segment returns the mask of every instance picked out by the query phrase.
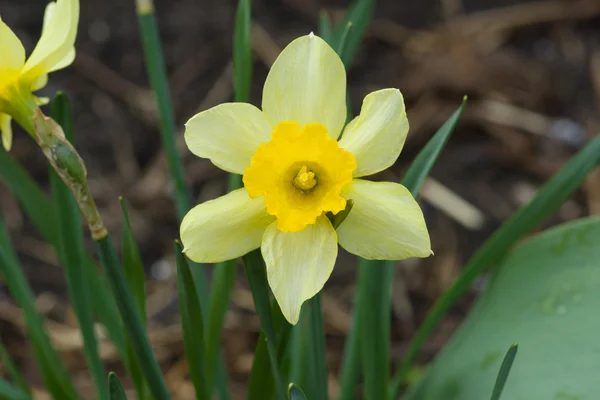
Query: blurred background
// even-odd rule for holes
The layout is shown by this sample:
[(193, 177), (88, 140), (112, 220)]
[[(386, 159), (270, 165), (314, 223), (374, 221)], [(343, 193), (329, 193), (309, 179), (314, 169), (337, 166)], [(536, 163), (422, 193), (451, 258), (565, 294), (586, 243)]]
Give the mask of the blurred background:
[[(448, 287), (463, 264), (485, 239), (537, 191), (600, 127), (600, 0), (403, 0), (378, 0), (374, 18), (347, 78), (354, 112), (358, 112), (364, 95), (379, 88), (396, 87), (404, 93), (411, 129), (404, 149), (395, 166), (374, 178), (398, 182), (418, 151), (468, 95), (469, 105), (419, 197), (431, 234), (435, 257), (398, 263), (393, 290), (392, 358), (398, 361), (431, 303)], [(70, 68), (53, 74), (42, 95), (52, 96), (57, 90), (65, 90), (74, 102), (76, 145), (85, 161), (93, 193), (107, 226), (118, 243), (122, 223), (118, 195), (126, 197), (134, 230), (147, 270), (149, 333), (169, 386), (179, 399), (193, 399), (193, 387), (188, 381), (177, 304), (172, 240), (179, 235), (165, 158), (161, 150), (154, 106), (147, 82), (133, 0), (82, 1), (76, 60)], [(178, 127), (197, 112), (232, 99), (231, 52), (236, 0), (155, 0)], [(14, 198), (0, 181), (0, 208), (47, 322), (49, 333), (86, 398), (93, 398), (93, 386), (85, 367), (76, 321), (68, 301), (63, 274), (54, 253), (25, 218)], [(296, 0), (253, 0), (254, 81), (251, 95), (253, 104), (260, 105), (262, 87), (269, 67), (283, 47), (296, 37), (316, 30), (319, 11), (326, 10), (334, 21), (341, 20), (348, 1)], [(260, 326), (241, 267), (222, 339), (234, 397), (242, 399)], [(355, 258), (343, 252), (323, 295), (331, 395), (338, 393), (337, 378), (346, 334), (350, 325), (355, 286)], [(0, 334), (30, 382), (43, 390), (19, 310), (0, 281)], [(46, 0), (0, 0), (0, 14), (30, 52), (39, 37)], [(195, 204), (225, 193), (226, 173), (189, 153), (180, 134), (178, 141)], [(600, 212), (600, 170), (594, 171), (581, 189), (544, 227)], [(418, 361), (423, 365), (433, 358), (464, 317), (477, 294), (486, 286), (484, 278), (459, 302), (425, 346)], [(12, 154), (47, 189), (47, 162), (28, 135), (16, 129)], [(122, 372), (116, 352), (107, 341), (100, 347), (107, 368)]]

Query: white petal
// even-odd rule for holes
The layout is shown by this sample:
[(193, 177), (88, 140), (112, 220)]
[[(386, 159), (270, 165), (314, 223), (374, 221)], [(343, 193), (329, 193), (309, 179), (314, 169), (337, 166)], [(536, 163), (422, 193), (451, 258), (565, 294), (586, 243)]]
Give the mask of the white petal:
[(2, 139), (2, 145), (6, 151), (10, 151), (12, 144), (13, 133), (12, 132), (11, 122), (12, 118), (8, 114), (0, 113), (0, 132)]
[(200, 113), (191, 118), (186, 125), (185, 138), (187, 145), (191, 152), (200, 157), (209, 159), (218, 167), (229, 172), (243, 174), (244, 170), (250, 165), (250, 160), (259, 145), (270, 140), (272, 128), (262, 112), (254, 106), (246, 103), (225, 103)]
[(259, 247), (266, 227), (273, 221), (274, 217), (266, 213), (263, 199), (249, 199), (246, 189), (238, 189), (224, 196), (203, 203), (190, 210), (181, 223), (180, 232), (185, 254), (194, 261), (204, 263), (215, 263), (239, 257)]
[(275, 222), (268, 227), (264, 234), (261, 251), (266, 264), (267, 275), (269, 284), (283, 314), (292, 325), (297, 323), (303, 302), (312, 297), (320, 291), (331, 274), (337, 255), (337, 240), (336, 233), (327, 217), (322, 216), (313, 224), (298, 232), (283, 232), (279, 231)]
[(14, 33), (0, 18), (0, 49), (1, 53), (0, 62), (0, 75), (3, 69), (8, 69), (17, 70), (21, 68), (25, 61), (25, 51), (21, 42)]
[(355, 177), (370, 175), (386, 169), (396, 161), (403, 147), (409, 129), (409, 125), (402, 95), (398, 89), (384, 89), (369, 94), (364, 99), (360, 114), (351, 121), (347, 126), (340, 141), (340, 147), (350, 151), (356, 158), (358, 166), (354, 173)]
[(297, 121), (301, 126), (308, 123), (321, 123), (327, 128), (331, 138), (336, 139), (340, 134), (346, 119), (346, 74), (342, 61), (332, 48), (322, 39), (313, 35), (307, 35), (299, 38), (290, 43), (280, 54), (271, 68), (264, 85), (262, 107), (269, 120), (274, 126), (278, 123), (284, 121)]
[(354, 205), (347, 217), (337, 229), (338, 236), (340, 245), (349, 252), (367, 259), (399, 260), (411, 257), (427, 257), (431, 255), (430, 239), (421, 209), (408, 190), (403, 185), (387, 182), (372, 182), (364, 180), (356, 179), (343, 192), (344, 197), (354, 200)]
[(48, 4), (44, 17), (44, 22), (41, 37), (28, 60), (25, 64), (24, 71), (32, 80), (41, 75), (63, 68), (71, 63), (74, 57), (74, 45), (76, 37), (79, 18), (79, 0), (59, 0)]

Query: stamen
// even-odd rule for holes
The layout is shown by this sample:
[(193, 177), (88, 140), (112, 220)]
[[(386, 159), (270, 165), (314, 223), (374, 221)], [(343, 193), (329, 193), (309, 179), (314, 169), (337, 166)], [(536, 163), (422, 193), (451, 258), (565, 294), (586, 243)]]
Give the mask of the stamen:
[(294, 186), (301, 190), (306, 191), (311, 190), (317, 183), (314, 173), (308, 169), (304, 164), (293, 181)]

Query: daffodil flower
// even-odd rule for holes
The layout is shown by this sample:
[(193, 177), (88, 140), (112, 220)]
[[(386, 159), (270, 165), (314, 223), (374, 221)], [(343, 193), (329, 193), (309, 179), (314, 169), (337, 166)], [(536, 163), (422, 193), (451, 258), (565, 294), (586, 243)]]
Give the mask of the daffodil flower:
[[(340, 57), (320, 38), (312, 34), (293, 40), (281, 53), (270, 70), (263, 90), (262, 111), (250, 104), (226, 103), (195, 115), (186, 125), (185, 139), (190, 150), (197, 156), (210, 159), (219, 168), (232, 173), (243, 174), (244, 187), (219, 198), (198, 205), (187, 214), (181, 224), (181, 236), (186, 255), (194, 261), (210, 263), (236, 258), (260, 247), (266, 266), (268, 282), (284, 316), (293, 324), (297, 323), (302, 303), (321, 290), (333, 270), (338, 251), (338, 243), (349, 252), (367, 259), (397, 260), (431, 255), (430, 240), (421, 209), (406, 188), (396, 183), (367, 181), (360, 178), (377, 173), (391, 166), (399, 156), (409, 129), (402, 94), (396, 89), (380, 90), (365, 96), (360, 114), (346, 126), (339, 141), (346, 119), (346, 73)], [(349, 198), (353, 200), (353, 207), (336, 232), (326, 214), (343, 211)]]
[(34, 135), (31, 117), (34, 111), (39, 105), (47, 103), (47, 99), (35, 97), (32, 93), (44, 87), (48, 79), (48, 73), (64, 68), (73, 62), (75, 55), (74, 45), (79, 17), (79, 0), (58, 0), (47, 5), (45, 12), (42, 33), (39, 41), (28, 59), (26, 60), (24, 47), (12, 30), (0, 19), (0, 128), (4, 149), (9, 150), (12, 145), (12, 134), (11, 121), (13, 117), (29, 134)]

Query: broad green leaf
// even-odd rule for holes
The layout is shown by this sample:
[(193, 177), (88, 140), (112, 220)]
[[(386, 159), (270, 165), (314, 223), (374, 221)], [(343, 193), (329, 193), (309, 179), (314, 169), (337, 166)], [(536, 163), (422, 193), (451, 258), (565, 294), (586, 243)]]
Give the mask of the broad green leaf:
[(294, 384), (295, 383), (290, 383), (288, 390), (289, 400), (307, 400), (307, 398), (301, 388)]
[[(52, 244), (58, 255), (62, 258), (58, 230), (58, 224), (54, 207), (46, 195), (25, 169), (8, 155), (0, 145), (0, 176), (9, 189), (18, 200), (26, 215), (48, 243)], [(103, 323), (121, 355), (125, 358), (125, 340), (121, 329), (118, 312), (114, 300), (110, 294), (105, 280), (90, 256), (86, 253), (84, 257), (84, 263), (90, 283), (91, 291), (94, 307), (99, 319)], [(65, 264), (63, 259), (60, 264)]]
[(243, 257), (245, 271), (254, 301), (266, 342), (267, 351), (271, 366), (272, 378), (274, 381), (275, 387), (276, 399), (280, 400), (285, 398), (281, 377), (277, 360), (276, 341), (273, 318), (271, 313), (271, 309), (269, 289), (264, 262), (261, 255), (260, 250), (254, 250)]
[(248, 102), (249, 98), (251, 85), (253, 64), (252, 55), (251, 16), (251, 0), (238, 0), (234, 33), (233, 54), (234, 80), (234, 101), (239, 102)]
[[(71, 192), (51, 167), (49, 173), (53, 199), (56, 206), (58, 225), (58, 235), (59, 247), (63, 263), (68, 292), (79, 325), (83, 340), (84, 354), (96, 387), (97, 399), (108, 400), (108, 389), (106, 385), (104, 369), (100, 357), (94, 329), (94, 322), (93, 307), (87, 274), (87, 270), (84, 266), (84, 254), (83, 229), (79, 208), (77, 203)], [(52, 102), (51, 116), (62, 127), (66, 137), (73, 141), (73, 119), (70, 103), (66, 95), (59, 93)]]
[[(16, 366), (10, 355), (0, 339), (0, 361), (12, 379), (19, 387), (24, 393), (31, 394), (31, 389), (22, 375)], [(0, 238), (0, 245), (3, 245), (4, 242)]]
[(32, 399), (30, 395), (19, 388), (8, 382), (0, 377), (0, 399), (5, 400), (30, 400)]
[(489, 398), (505, 349), (517, 341), (521, 350), (512, 367), (511, 375), (504, 388), (503, 398), (508, 400), (561, 399), (595, 400), (600, 392), (600, 363), (599, 329), (600, 289), (600, 217), (592, 217), (563, 225), (540, 234), (516, 247), (501, 263), (486, 289), (459, 330), (433, 363), (425, 377), (406, 399), (421, 400), (485, 399)]
[(105, 270), (123, 322), (129, 339), (130, 340), (151, 392), (155, 400), (164, 400), (171, 399), (155, 356), (153, 352), (141, 317), (132, 294), (128, 286), (120, 263), (110, 237), (108, 235), (103, 238), (95, 240), (97, 245), (100, 261)]
[(207, 385), (205, 365), (205, 350), (204, 327), (202, 315), (203, 313), (200, 305), (191, 273), (186, 259), (183, 253), (183, 249), (180, 243), (176, 241), (175, 246), (175, 250), (177, 266), (177, 283), (179, 306), (182, 321), (183, 337), (186, 357), (189, 365), (191, 378), (196, 391), (196, 399), (202, 400), (211, 398)]
[(514, 344), (510, 346), (510, 347), (505, 356), (501, 365), (492, 391), (491, 400), (500, 400), (503, 390), (507, 380), (515, 358), (518, 350), (518, 344)]
[(108, 376), (108, 383), (110, 394), (110, 400), (127, 400), (126, 394), (124, 389), (121, 384), (120, 380), (114, 372), (110, 372)]
[[(36, 308), (34, 294), (29, 286), (21, 267), (11, 255), (13, 251), (9, 249), (11, 244), (6, 239), (0, 242), (0, 272), (13, 297), (23, 312), (27, 328), (28, 336), (34, 351), (36, 361), (40, 368), (43, 379), (49, 392), (56, 398), (67, 400), (76, 400), (78, 397), (70, 377), (59, 355), (52, 346), (44, 328), (43, 320)], [(0, 219), (0, 231), (4, 231), (0, 238), (5, 239), (9, 237), (6, 231), (2, 217)]]
[[(146, 325), (145, 284), (145, 275), (144, 268), (139, 249), (130, 225), (128, 210), (124, 199), (120, 197), (120, 201), (123, 214), (122, 233), (122, 252), (123, 272), (129, 288), (132, 294), (143, 324)], [(139, 398), (143, 399), (147, 397), (148, 388), (140, 365), (135, 354), (131, 341), (126, 340), (127, 352), (127, 359), (126, 364), (135, 386), (136, 392)]]
[(588, 174), (600, 161), (600, 134), (590, 142), (575, 156), (549, 181), (542, 187), (533, 199), (516, 213), (497, 230), (471, 258), (451, 287), (438, 299), (417, 331), (405, 356), (397, 372), (392, 385), (392, 399), (396, 398), (407, 376), (413, 362), (420, 348), (445, 314), (480, 274), (496, 263), (507, 253), (511, 246), (555, 212), (583, 181)]

